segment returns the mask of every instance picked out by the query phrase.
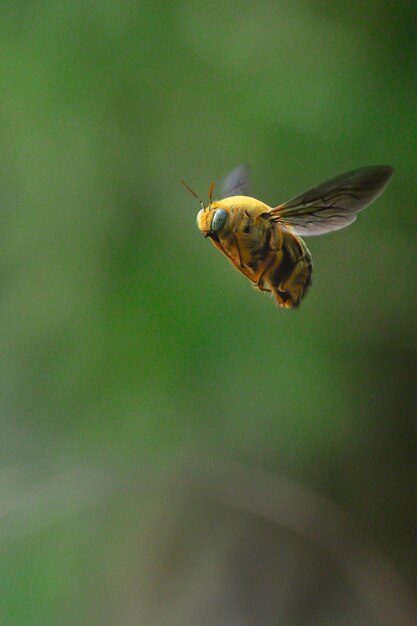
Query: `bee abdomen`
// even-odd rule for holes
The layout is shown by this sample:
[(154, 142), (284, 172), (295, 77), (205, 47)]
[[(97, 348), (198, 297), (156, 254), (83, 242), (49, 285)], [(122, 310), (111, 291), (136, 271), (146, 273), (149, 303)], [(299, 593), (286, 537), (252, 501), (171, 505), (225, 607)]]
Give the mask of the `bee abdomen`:
[(267, 278), (269, 284), (279, 306), (283, 308), (294, 308), (298, 306), (306, 293), (312, 281), (312, 274), (313, 268), (311, 255), (305, 243), (299, 238), (287, 237), (282, 249), (283, 254), (281, 258), (277, 257), (277, 262), (272, 266)]

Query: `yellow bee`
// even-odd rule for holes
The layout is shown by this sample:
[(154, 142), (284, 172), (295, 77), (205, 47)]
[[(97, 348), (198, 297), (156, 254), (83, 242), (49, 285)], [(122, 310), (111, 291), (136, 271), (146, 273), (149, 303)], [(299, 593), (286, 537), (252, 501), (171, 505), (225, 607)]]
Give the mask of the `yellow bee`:
[(280, 307), (288, 309), (297, 307), (311, 284), (312, 266), (311, 254), (301, 236), (317, 235), (344, 228), (356, 220), (356, 213), (362, 210), (382, 193), (393, 173), (391, 166), (373, 166), (357, 169), (334, 178), (288, 201), (273, 208), (249, 195), (249, 168), (243, 164), (231, 172), (224, 182), (222, 200), (212, 201), (214, 183), (210, 187), (207, 207), (185, 182), (181, 181), (184, 185), (199, 201), (202, 207), (197, 216), (197, 225), (204, 236), (210, 238), (213, 243), (254, 286), (261, 291), (271, 292)]

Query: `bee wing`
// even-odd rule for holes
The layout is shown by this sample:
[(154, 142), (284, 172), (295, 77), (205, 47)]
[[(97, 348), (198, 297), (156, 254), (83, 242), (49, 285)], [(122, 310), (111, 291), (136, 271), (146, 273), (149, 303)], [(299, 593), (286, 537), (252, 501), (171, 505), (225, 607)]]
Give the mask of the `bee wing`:
[(274, 208), (263, 216), (273, 221), (290, 226), (293, 233), (304, 236), (318, 235), (343, 228), (355, 221), (357, 212), (361, 211), (380, 195), (389, 181), (393, 173), (393, 169), (389, 166), (370, 166), (345, 173), (322, 184)]
[(250, 167), (244, 164), (231, 171), (226, 177), (223, 183), (222, 190), (222, 199), (229, 197), (241, 195), (249, 195), (250, 187)]

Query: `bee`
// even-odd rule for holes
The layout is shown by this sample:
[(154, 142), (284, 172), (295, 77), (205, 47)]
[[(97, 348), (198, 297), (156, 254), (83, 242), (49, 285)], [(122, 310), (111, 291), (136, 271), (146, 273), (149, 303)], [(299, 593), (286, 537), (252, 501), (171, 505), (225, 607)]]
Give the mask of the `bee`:
[(298, 306), (310, 287), (313, 268), (311, 254), (301, 236), (314, 236), (341, 229), (355, 221), (356, 214), (372, 202), (383, 192), (393, 173), (393, 168), (385, 165), (360, 168), (343, 174), (313, 188), (276, 207), (271, 207), (259, 200), (249, 196), (249, 168), (245, 165), (240, 165), (227, 176), (223, 185), (222, 199), (213, 201), (214, 182), (209, 187), (209, 202), (206, 206), (192, 189), (182, 180), (182, 184), (198, 199), (202, 207), (197, 216), (197, 225), (204, 237), (209, 239), (252, 284), (259, 291), (272, 293), (278, 306), (285, 309), (292, 309)]

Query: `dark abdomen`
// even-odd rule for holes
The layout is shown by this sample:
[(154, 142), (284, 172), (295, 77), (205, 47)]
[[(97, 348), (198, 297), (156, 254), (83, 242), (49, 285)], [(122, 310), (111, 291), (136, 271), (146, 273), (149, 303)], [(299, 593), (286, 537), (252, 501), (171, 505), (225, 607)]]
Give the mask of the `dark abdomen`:
[(278, 305), (283, 308), (293, 308), (298, 306), (311, 283), (312, 269), (312, 260), (311, 255), (304, 241), (297, 237), (285, 232), (282, 248), (277, 254), (276, 259), (265, 276), (265, 280), (269, 285), (276, 299)]

